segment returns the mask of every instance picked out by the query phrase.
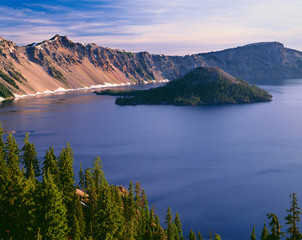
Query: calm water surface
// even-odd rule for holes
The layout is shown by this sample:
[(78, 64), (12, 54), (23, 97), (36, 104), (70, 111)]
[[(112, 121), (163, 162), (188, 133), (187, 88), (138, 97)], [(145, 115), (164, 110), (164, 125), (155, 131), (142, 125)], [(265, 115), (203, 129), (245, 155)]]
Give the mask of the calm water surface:
[(186, 235), (191, 225), (195, 231), (200, 230), (206, 238), (210, 229), (220, 234), (224, 240), (240, 240), (249, 239), (253, 224), (256, 224), (257, 238), (260, 236), (266, 213), (273, 212), (283, 219), (289, 204), (289, 194), (294, 191), (298, 192), (298, 199), (302, 199), (302, 79), (280, 82), (276, 85), (262, 86), (273, 94), (273, 102), (267, 103), (227, 106), (196, 107), (150, 106), (121, 107), (114, 104), (115, 97), (105, 96), (97, 96), (89, 92), (77, 92), (22, 99), (9, 103), (2, 104), (0, 108), (0, 121), (5, 129), (17, 131), (16, 136), (20, 146), (26, 132), (31, 132), (31, 140), (35, 143), (41, 159), (49, 145), (54, 145), (57, 154), (69, 141), (75, 153), (74, 169), (78, 173), (80, 161), (84, 168), (90, 167), (94, 158), (99, 154), (102, 159), (106, 176), (110, 183), (120, 185), (128, 186), (130, 180), (139, 181), (147, 192), (151, 206), (153, 203), (163, 222), (167, 206), (171, 207), (173, 212), (178, 211), (182, 219)]

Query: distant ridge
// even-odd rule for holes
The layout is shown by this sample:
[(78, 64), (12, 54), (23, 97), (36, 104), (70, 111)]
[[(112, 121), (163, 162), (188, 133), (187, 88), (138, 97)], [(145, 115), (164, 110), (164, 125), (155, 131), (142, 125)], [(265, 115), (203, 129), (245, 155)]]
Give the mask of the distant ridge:
[(215, 52), (181, 56), (170, 56), (151, 54), (144, 52), (137, 53), (97, 46), (96, 44), (75, 43), (66, 36), (61, 36), (57, 34), (48, 40), (19, 47), (13, 42), (0, 37), (0, 98), (7, 98), (16, 95), (41, 93), (61, 89), (73, 89), (90, 87), (95, 85), (116, 84), (143, 84), (166, 79), (172, 80), (183, 76), (197, 67), (216, 66), (232, 75), (243, 79), (256, 78), (262, 79), (269, 78), (302, 78), (302, 52), (286, 48), (281, 43), (275, 42), (249, 44), (241, 47)]

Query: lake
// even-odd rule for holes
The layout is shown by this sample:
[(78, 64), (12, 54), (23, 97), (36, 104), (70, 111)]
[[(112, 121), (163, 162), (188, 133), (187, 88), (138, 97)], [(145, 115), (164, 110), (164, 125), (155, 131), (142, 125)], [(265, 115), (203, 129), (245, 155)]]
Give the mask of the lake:
[(179, 211), (186, 235), (192, 226), (194, 231), (200, 230), (204, 237), (208, 236), (209, 230), (220, 234), (223, 240), (248, 240), (254, 223), (258, 239), (268, 212), (277, 214), (283, 225), (290, 199), (289, 194), (296, 191), (298, 199), (302, 199), (302, 79), (273, 82), (262, 86), (273, 94), (273, 102), (239, 105), (197, 107), (153, 106), (118, 106), (114, 104), (115, 98), (110, 96), (98, 96), (89, 91), (84, 92), (70, 92), (62, 94), (41, 96), (20, 99), (10, 103), (3, 103), (0, 108), (0, 120), (5, 130), (16, 131), (15, 135), (20, 146), (26, 132), (31, 132), (31, 141), (36, 145), (41, 161), (48, 146), (53, 145), (58, 155), (63, 146), (69, 141), (75, 153), (74, 169), (77, 174), (81, 161), (84, 168), (90, 167), (94, 158), (98, 155), (102, 158), (105, 174), (110, 183), (128, 187), (130, 181), (139, 181), (146, 191), (150, 205), (154, 204), (163, 224), (167, 207), (171, 207), (173, 213)]

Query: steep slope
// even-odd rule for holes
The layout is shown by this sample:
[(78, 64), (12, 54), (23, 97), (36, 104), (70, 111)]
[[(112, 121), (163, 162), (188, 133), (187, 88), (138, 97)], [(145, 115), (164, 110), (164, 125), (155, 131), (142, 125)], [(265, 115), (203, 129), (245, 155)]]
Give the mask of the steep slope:
[(107, 95), (122, 96), (116, 99), (116, 104), (121, 105), (156, 104), (189, 105), (199, 105), (222, 104), (250, 103), (253, 102), (264, 102), (271, 101), (272, 97), (268, 92), (255, 86), (256, 85), (251, 86), (246, 82), (236, 78), (216, 67), (199, 67), (186, 74), (185, 76), (176, 80), (170, 82), (164, 86), (147, 90), (135, 91), (123, 91), (105, 90), (96, 94), (100, 95)]
[(135, 53), (101, 47), (94, 44), (73, 43), (65, 36), (56, 35), (52, 38), (42, 42), (20, 47), (12, 42), (0, 37), (0, 98), (7, 98), (17, 95), (32, 94), (49, 90), (55, 90), (59, 88), (72, 89), (86, 87), (108, 83), (115, 84), (140, 84), (167, 79), (172, 80), (180, 77), (197, 67), (216, 66), (237, 77), (246, 79), (251, 78), (297, 78), (302, 77), (302, 52), (285, 48), (282, 44), (276, 42), (252, 44), (240, 47), (217, 52), (183, 56), (170, 56), (150, 54), (146, 52)]
[(13, 77), (11, 73), (13, 69), (22, 74), (24, 80), (17, 82), (15, 86), (8, 81), (1, 79), (2, 88), (6, 88), (9, 94), (5, 93), (0, 89), (0, 97), (13, 94), (24, 94), (40, 92), (47, 90), (54, 90), (58, 88), (77, 88), (108, 83), (125, 84), (132, 84), (143, 83), (167, 79), (174, 79), (181, 76), (196, 67), (204, 65), (201, 59), (197, 56), (175, 57), (160, 55), (152, 55), (146, 52), (135, 53), (101, 47), (94, 44), (75, 43), (71, 41), (65, 36), (57, 35), (50, 39), (39, 43), (35, 43), (22, 47), (18, 47), (14, 43), (1, 38), (3, 44), (0, 48), (1, 53), (0, 60), (0, 70), (8, 76)]
[(278, 42), (264, 42), (260, 43), (251, 44), (240, 47), (229, 49), (222, 51), (198, 54), (209, 66), (216, 66), (233, 75), (244, 79), (259, 78), (259, 79), (272, 78), (302, 78), (302, 52), (290, 49), (284, 47), (284, 45)]

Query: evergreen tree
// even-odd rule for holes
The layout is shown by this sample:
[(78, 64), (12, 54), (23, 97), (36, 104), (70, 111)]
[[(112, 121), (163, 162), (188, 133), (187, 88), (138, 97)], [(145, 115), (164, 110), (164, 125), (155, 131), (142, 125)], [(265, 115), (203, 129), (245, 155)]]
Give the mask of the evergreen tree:
[(92, 235), (93, 237), (94, 222), (95, 224), (96, 209), (98, 196), (93, 179), (93, 176), (91, 172), (91, 169), (86, 169), (85, 172), (85, 188), (87, 192), (88, 197), (88, 201), (87, 201), (84, 203), (88, 206), (84, 208), (85, 218), (86, 225), (87, 229), (86, 235), (91, 237)]
[(15, 178), (22, 178), (22, 172), (20, 169), (20, 159), (19, 157), (20, 151), (17, 144), (15, 138), (11, 135), (13, 134), (9, 134), (5, 145), (5, 158), (7, 162), (8, 171), (10, 176), (11, 176), (13, 181), (17, 179)]
[(8, 239), (8, 234), (7, 230), (9, 229), (8, 222), (8, 216), (9, 214), (8, 210), (10, 205), (9, 192), (9, 185), (10, 179), (8, 175), (8, 168), (5, 157), (5, 145), (2, 137), (3, 135), (3, 131), (0, 123), (0, 236), (7, 237)]
[(296, 199), (296, 194), (294, 191), (294, 193), (290, 195), (291, 200), (291, 204), (290, 209), (286, 210), (289, 214), (285, 217), (286, 223), (289, 227), (288, 226), (287, 232), (289, 235), (288, 240), (301, 240), (302, 238), (302, 236), (300, 232), (299, 231), (298, 224), (300, 220), (300, 213), (301, 215), (300, 209), (298, 206), (297, 197)]
[(122, 237), (124, 233), (124, 221), (122, 213), (122, 202), (121, 198), (117, 192), (116, 188), (108, 185), (107, 181), (103, 181), (100, 194), (97, 203), (97, 211), (95, 225), (95, 230), (93, 231), (94, 235), (94, 239), (123, 239)]
[(54, 182), (51, 174), (49, 171), (44, 174), (42, 185), (40, 190), (39, 209), (39, 221), (40, 235), (42, 235), (44, 240), (59, 240), (66, 239), (68, 226), (67, 223), (66, 214), (67, 210), (63, 200), (64, 199), (62, 193)]
[(139, 202), (141, 203), (139, 207), (139, 219), (138, 224), (137, 239), (140, 240), (148, 239), (149, 234), (151, 231), (150, 220), (149, 209), (146, 194), (144, 190), (142, 190)]
[(55, 183), (58, 184), (59, 184), (60, 178), (59, 174), (60, 174), (59, 170), (57, 157), (55, 155), (54, 148), (50, 146), (48, 150), (46, 150), (46, 154), (44, 158), (43, 166), (42, 167), (43, 173), (47, 172), (48, 171), (50, 172), (52, 176)]
[(269, 225), (271, 228), (271, 233), (267, 236), (267, 240), (280, 240), (284, 235), (285, 234), (281, 231), (281, 227), (282, 227), (279, 222), (278, 218), (275, 214), (271, 213), (270, 213), (268, 214), (267, 215), (268, 219), (272, 220), (271, 221), (269, 224)]
[(189, 240), (197, 240), (196, 236), (192, 229), (191, 228), (189, 236)]
[(19, 157), (20, 151), (16, 142), (15, 138), (10, 134), (9, 134), (6, 141), (5, 146), (5, 155), (7, 170), (7, 189), (9, 190), (4, 193), (8, 194), (4, 197), (7, 199), (4, 206), (3, 213), (6, 222), (4, 227), (11, 237), (18, 239), (18, 235), (20, 232), (22, 227), (19, 218), (22, 213), (22, 194), (24, 186), (24, 180), (25, 182), (24, 176), (20, 168), (20, 161)]
[(201, 233), (200, 232), (199, 230), (197, 234), (197, 239), (200, 240), (204, 240)]
[(93, 164), (93, 173), (92, 171), (93, 177), (93, 181), (95, 186), (94, 186), (98, 193), (100, 191), (102, 183), (105, 179), (103, 169), (101, 160), (99, 156), (97, 156), (94, 161)]
[(262, 233), (260, 239), (263, 240), (267, 240), (267, 238), (269, 234), (269, 232), (267, 228), (265, 222), (263, 228)]
[(255, 224), (254, 224), (250, 238), (252, 240), (256, 240), (255, 231)]
[(18, 239), (34, 239), (36, 235), (37, 217), (38, 213), (37, 204), (37, 199), (38, 193), (37, 195), (38, 182), (36, 178), (35, 179), (34, 168), (32, 164), (31, 165), (28, 175), (28, 179), (26, 179), (22, 193), (21, 198), (20, 214), (18, 218), (18, 220), (20, 224), (20, 230), (18, 234)]
[(76, 193), (73, 166), (73, 152), (71, 148), (69, 143), (68, 143), (66, 148), (63, 148), (63, 149), (60, 154), (59, 159), (59, 168), (60, 188), (63, 194), (63, 201), (67, 208), (68, 233), (69, 237), (73, 235), (73, 226), (75, 226), (74, 214), (75, 210), (74, 200)]
[(175, 214), (174, 222), (173, 223), (175, 226), (177, 231), (177, 235), (179, 239), (183, 239), (182, 223), (181, 223), (179, 214), (178, 213), (177, 211)]
[(39, 165), (39, 161), (38, 161), (36, 149), (33, 143), (29, 142), (29, 134), (26, 134), (25, 138), (24, 139), (24, 145), (22, 149), (21, 150), (23, 153), (22, 158), (22, 162), (24, 166), (26, 172), (25, 173), (25, 177), (29, 179), (30, 169), (32, 166), (34, 169), (35, 176), (38, 177), (42, 174), (41, 173)]
[(82, 206), (82, 205), (78, 196), (76, 195), (74, 195), (73, 203), (74, 207), (73, 206), (74, 211), (73, 216), (73, 224), (71, 227), (71, 236), (73, 240), (84, 240), (86, 239), (85, 232), (86, 228), (83, 211)]
[(160, 224), (159, 216), (157, 214), (155, 217), (155, 224), (154, 222), (155, 227), (153, 237), (154, 235), (154, 240), (166, 240), (167, 238), (167, 236), (166, 236), (164, 231)]
[(165, 219), (167, 220), (165, 222), (167, 226), (166, 232), (167, 234), (167, 239), (170, 240), (174, 240), (174, 236), (173, 225), (172, 221), (173, 217), (170, 207), (168, 207), (166, 217)]
[(221, 240), (221, 236), (215, 233), (215, 238), (213, 239), (217, 240)]
[(137, 232), (137, 218), (136, 205), (134, 199), (134, 191), (133, 182), (131, 181), (129, 185), (128, 191), (128, 195), (125, 196), (123, 200), (124, 200), (124, 215), (126, 227), (127, 231), (125, 231), (125, 235), (124, 237), (125, 239), (134, 240), (136, 236)]
[(82, 189), (84, 188), (85, 183), (84, 179), (84, 175), (82, 167), (82, 163), (80, 163), (79, 179), (79, 188)]

